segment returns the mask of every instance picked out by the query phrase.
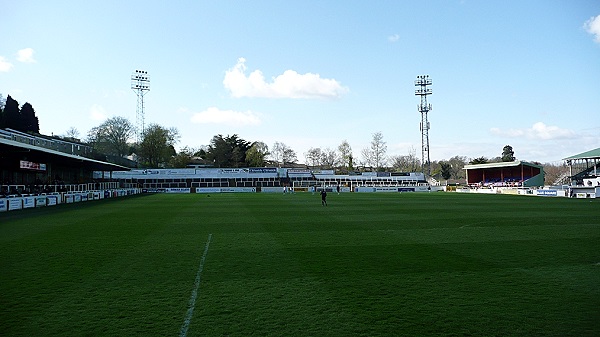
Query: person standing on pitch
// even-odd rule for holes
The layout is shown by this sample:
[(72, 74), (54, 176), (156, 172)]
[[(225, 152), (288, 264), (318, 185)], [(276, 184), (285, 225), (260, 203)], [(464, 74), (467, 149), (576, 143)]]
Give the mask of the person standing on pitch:
[(324, 187), (321, 192), (320, 191), (322, 202), (322, 206), (327, 206), (327, 200), (326, 202), (327, 193)]

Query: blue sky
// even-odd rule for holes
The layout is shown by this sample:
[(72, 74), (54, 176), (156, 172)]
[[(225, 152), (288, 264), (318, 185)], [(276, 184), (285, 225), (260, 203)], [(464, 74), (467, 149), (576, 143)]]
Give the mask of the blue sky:
[(558, 162), (564, 157), (600, 147), (600, 2), (596, 0), (458, 1), (89, 1), (5, 1), (0, 27), (0, 94), (34, 105), (42, 133), (64, 135), (70, 127), (75, 127), (83, 139), (92, 127), (100, 125), (107, 117), (122, 116), (136, 123), (136, 95), (131, 89), (130, 75), (137, 69), (149, 71), (151, 89), (145, 96), (145, 123), (177, 128), (181, 136), (177, 147), (207, 145), (215, 134), (237, 135), (248, 141), (264, 141), (269, 147), (280, 141), (295, 150), (301, 163), (308, 148), (335, 148), (346, 139), (359, 162), (362, 149), (368, 147), (374, 133), (381, 132), (389, 155), (421, 154), (419, 98), (414, 95), (416, 75), (428, 75), (433, 79), (430, 114), (430, 159), (440, 160), (459, 155), (467, 158), (500, 156), (504, 145), (511, 145), (518, 160)]

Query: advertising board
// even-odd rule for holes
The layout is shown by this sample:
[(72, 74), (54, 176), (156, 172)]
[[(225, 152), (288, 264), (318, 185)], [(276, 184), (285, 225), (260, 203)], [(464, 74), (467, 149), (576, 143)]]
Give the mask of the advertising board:
[(557, 190), (549, 190), (543, 189), (540, 189), (536, 190), (536, 195), (541, 196), (557, 196)]
[(39, 196), (35, 197), (35, 206), (38, 207), (42, 207), (47, 205), (47, 200), (46, 196)]
[(165, 191), (167, 193), (191, 193), (191, 189), (189, 188), (166, 188)]
[(22, 209), (23, 207), (23, 205), (22, 198), (9, 198), (8, 201), (8, 210)]
[(23, 197), (22, 200), (23, 208), (31, 208), (35, 207), (35, 197)]
[(202, 188), (198, 187), (197, 189), (196, 187), (196, 193), (252, 193), (256, 192), (256, 188), (254, 187), (232, 187), (210, 188)]
[(248, 169), (250, 174), (264, 174), (266, 173), (273, 174), (277, 173), (277, 169), (275, 168), (250, 168)]
[(58, 196), (54, 195), (51, 195), (47, 197), (47, 205), (49, 206), (53, 206), (58, 204)]

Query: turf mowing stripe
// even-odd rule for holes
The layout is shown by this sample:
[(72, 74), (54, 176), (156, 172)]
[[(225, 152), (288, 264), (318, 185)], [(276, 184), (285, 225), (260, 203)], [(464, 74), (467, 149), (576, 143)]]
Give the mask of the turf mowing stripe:
[(208, 251), (212, 236), (212, 234), (209, 234), (202, 257), (200, 263), (198, 271), (196, 276), (193, 290), (188, 304), (188, 308), (185, 319), (180, 331), (180, 337), (186, 337), (188, 329), (192, 318), (199, 287), (201, 278), (201, 275), (206, 257)]

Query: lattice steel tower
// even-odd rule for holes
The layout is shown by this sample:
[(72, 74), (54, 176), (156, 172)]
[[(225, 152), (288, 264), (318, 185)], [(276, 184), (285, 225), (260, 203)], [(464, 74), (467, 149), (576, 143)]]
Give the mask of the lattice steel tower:
[(416, 76), (415, 85), (421, 88), (415, 90), (415, 95), (420, 96), (420, 104), (418, 105), (418, 109), (421, 114), (421, 121), (420, 126), (422, 141), (422, 172), (428, 176), (430, 175), (431, 168), (430, 164), (429, 143), (429, 133), (430, 125), (428, 121), (428, 113), (432, 108), (431, 104), (427, 104), (427, 95), (433, 94), (431, 90), (427, 88), (428, 85), (432, 85), (432, 81), (429, 77), (429, 75)]
[(145, 129), (144, 122), (144, 96), (150, 89), (150, 80), (147, 71), (139, 70), (135, 70), (131, 76), (131, 89), (134, 90), (137, 96), (136, 123), (136, 134), (138, 143), (142, 141)]

